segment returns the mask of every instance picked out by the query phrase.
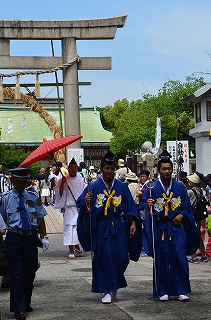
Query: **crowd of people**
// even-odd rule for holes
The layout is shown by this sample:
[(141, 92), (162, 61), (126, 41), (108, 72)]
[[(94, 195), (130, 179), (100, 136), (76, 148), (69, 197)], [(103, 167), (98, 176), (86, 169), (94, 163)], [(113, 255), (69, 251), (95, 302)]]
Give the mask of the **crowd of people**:
[[(15, 318), (19, 320), (27, 319), (25, 312), (32, 312), (31, 300), (34, 279), (38, 264), (37, 248), (38, 234), (44, 251), (49, 247), (44, 218), (47, 213), (45, 207), (51, 205), (63, 214), (63, 244), (68, 247), (68, 257), (72, 259), (83, 256), (83, 251), (91, 251), (93, 273), (92, 286), (92, 292), (104, 293), (101, 303), (110, 304), (117, 296), (118, 289), (126, 287), (127, 283), (124, 274), (130, 260), (138, 261), (140, 256), (151, 256), (153, 260), (153, 297), (162, 301), (168, 301), (172, 296), (181, 301), (188, 301), (191, 290), (189, 279), (189, 263), (207, 262), (211, 254), (211, 234), (209, 234), (206, 248), (205, 241), (207, 215), (211, 213), (210, 201), (211, 195), (211, 176), (203, 177), (202, 173), (196, 172), (177, 181), (173, 177), (173, 164), (165, 150), (160, 156), (157, 166), (159, 177), (155, 179), (151, 178), (149, 170), (143, 170), (138, 173), (133, 172), (126, 165), (124, 159), (119, 159), (117, 164), (113, 154), (109, 150), (101, 160), (100, 168), (96, 170), (92, 165), (88, 169), (84, 161), (77, 165), (74, 157), (66, 167), (59, 163), (53, 163), (50, 169), (41, 168), (35, 180), (30, 178), (30, 170), (18, 168), (9, 170), (9, 177), (4, 175), (0, 165), (1, 192), (0, 213), (0, 234), (1, 244), (4, 234), (9, 264), (9, 275), (3, 275), (10, 287), (11, 302), (10, 311), (15, 313)], [(205, 216), (197, 219), (194, 211), (198, 202), (203, 196), (206, 200)], [(2, 280), (2, 287), (7, 283)]]

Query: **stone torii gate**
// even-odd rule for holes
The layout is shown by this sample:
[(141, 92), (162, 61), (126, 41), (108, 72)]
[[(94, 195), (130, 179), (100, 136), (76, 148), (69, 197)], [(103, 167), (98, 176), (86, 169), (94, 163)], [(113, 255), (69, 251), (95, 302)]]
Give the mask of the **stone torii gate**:
[[(69, 62), (77, 55), (76, 40), (87, 40), (114, 39), (117, 28), (123, 27), (126, 21), (127, 15), (118, 16), (109, 18), (82, 20), (66, 20), (62, 21), (54, 20), (0, 20), (0, 69), (31, 70), (48, 70)], [(63, 83), (64, 105), (64, 113), (65, 135), (80, 135), (79, 101), (78, 78), (78, 70), (111, 70), (111, 57), (80, 57), (80, 63), (75, 62), (71, 67), (63, 69)], [(61, 40), (62, 46), (62, 57), (24, 56), (10, 56), (10, 40)], [(71, 147), (80, 148), (80, 141), (76, 141)]]

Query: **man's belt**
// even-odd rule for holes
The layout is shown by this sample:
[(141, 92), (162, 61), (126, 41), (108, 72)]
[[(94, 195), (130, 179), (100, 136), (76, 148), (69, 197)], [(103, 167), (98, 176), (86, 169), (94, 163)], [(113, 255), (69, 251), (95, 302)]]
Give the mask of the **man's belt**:
[[(7, 231), (12, 232), (18, 234), (23, 235), (23, 230), (19, 229), (10, 229)], [(27, 236), (29, 236), (36, 235), (37, 231), (35, 230), (30, 230)]]

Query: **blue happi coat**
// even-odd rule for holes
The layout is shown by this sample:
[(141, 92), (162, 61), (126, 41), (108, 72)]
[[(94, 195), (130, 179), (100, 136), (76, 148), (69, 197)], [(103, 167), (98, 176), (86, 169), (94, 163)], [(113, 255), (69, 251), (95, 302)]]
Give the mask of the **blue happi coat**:
[[(146, 202), (150, 195), (150, 189), (146, 190), (140, 201), (140, 211), (144, 226), (143, 245), (146, 253), (154, 258), (153, 289), (153, 297), (157, 298), (165, 294), (172, 296), (177, 296), (181, 294), (187, 294), (191, 292), (189, 280), (189, 270), (187, 258), (187, 254), (193, 254), (199, 247), (199, 242), (200, 238), (198, 229), (193, 218), (193, 214), (192, 210), (186, 189), (182, 183), (173, 180), (167, 194), (158, 179), (151, 190), (151, 197), (155, 200), (152, 218), (149, 213), (149, 208)], [(171, 222), (177, 214), (182, 214), (183, 218), (181, 224), (175, 225)]]
[[(129, 263), (129, 259), (136, 261), (139, 259), (142, 244), (141, 241), (141, 222), (139, 217), (137, 208), (129, 190), (127, 185), (115, 179), (110, 191), (108, 192), (102, 178), (100, 178), (90, 185), (90, 190), (93, 194), (92, 200), (90, 205), (91, 209), (91, 213), (87, 212), (85, 200), (85, 196), (88, 190), (87, 187), (77, 201), (79, 209), (79, 214), (77, 228), (79, 240), (82, 246), (85, 251), (93, 251), (94, 255), (92, 263), (93, 273), (92, 292), (114, 292), (118, 289), (127, 286), (124, 273)], [(135, 237), (129, 238), (130, 218), (135, 218), (137, 225), (137, 232)]]

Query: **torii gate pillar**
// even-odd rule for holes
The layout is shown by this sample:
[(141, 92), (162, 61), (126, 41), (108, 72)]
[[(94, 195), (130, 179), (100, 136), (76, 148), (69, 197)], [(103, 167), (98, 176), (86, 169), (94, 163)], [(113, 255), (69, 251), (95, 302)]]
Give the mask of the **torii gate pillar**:
[[(65, 135), (80, 135), (80, 124), (79, 101), (78, 78), (78, 67), (76, 63), (70, 68), (68, 68), (63, 71), (63, 86), (64, 102), (65, 108), (64, 107), (65, 130)], [(73, 38), (65, 38), (62, 42), (63, 63), (66, 63), (76, 56), (77, 52), (76, 51), (76, 40)], [(78, 140), (78, 143), (74, 143), (74, 147), (80, 147), (80, 140)]]

